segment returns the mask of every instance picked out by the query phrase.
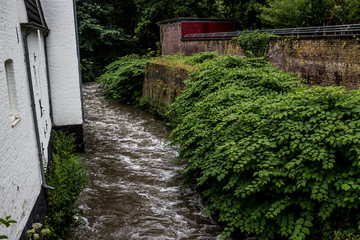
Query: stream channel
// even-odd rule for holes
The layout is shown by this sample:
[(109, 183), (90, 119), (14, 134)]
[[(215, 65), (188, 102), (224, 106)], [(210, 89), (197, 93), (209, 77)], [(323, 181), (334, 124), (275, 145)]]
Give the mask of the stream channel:
[(176, 147), (168, 145), (169, 130), (160, 120), (156, 119), (150, 114), (132, 107), (104, 99), (98, 85), (92, 83), (83, 85), (85, 120), (84, 129), (85, 149), (84, 159), (88, 165), (89, 173), (89, 184), (80, 195), (78, 206), (83, 223), (74, 230), (71, 240), (94, 239), (110, 239), (128, 240), (151, 239), (155, 240), (172, 239), (217, 239), (222, 230), (211, 218), (202, 216), (201, 211), (205, 208), (198, 193), (191, 189), (184, 189), (182, 172), (185, 168), (185, 164), (173, 164), (178, 154)]

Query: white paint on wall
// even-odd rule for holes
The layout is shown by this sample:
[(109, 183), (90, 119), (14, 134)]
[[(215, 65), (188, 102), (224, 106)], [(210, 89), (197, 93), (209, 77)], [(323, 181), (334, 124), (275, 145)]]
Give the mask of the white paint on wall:
[(73, 125), (82, 124), (82, 105), (79, 75), (79, 61), (77, 53), (77, 48), (75, 26), (73, 0), (59, 0), (55, 1), (51, 0), (43, 0), (42, 3), (46, 20), (51, 31), (47, 40), (49, 59), (49, 63), (53, 111), (54, 125), (58, 126), (67, 125)]
[(26, 9), (25, 5), (24, 0), (17, 0), (17, 8), (18, 18), (20, 23), (27, 23), (28, 21), (27, 15), (26, 13)]
[(32, 80), (34, 88), (35, 106), (40, 137), (41, 146), (43, 153), (44, 166), (47, 166), (48, 146), (50, 138), (51, 129), (50, 106), (49, 101), (48, 86), (46, 68), (46, 63), (44, 47), (43, 33), (38, 30), (33, 30), (27, 39), (28, 43), (29, 51), (29, 55), (30, 65)]
[[(39, 164), (39, 159), (37, 155), (36, 142), (32, 116), (29, 90), (24, 59), (24, 54), (17, 8), (16, 0), (4, 1), (0, 9), (0, 34), (1, 38), (0, 47), (0, 141), (0, 217), (10, 216), (18, 222), (5, 229), (4, 225), (0, 226), (0, 233), (8, 235), (9, 239), (18, 239), (20, 236), (39, 194), (41, 185), (41, 178)], [(5, 61), (11, 59), (13, 63), (16, 92), (16, 99), (18, 107), (18, 111), (21, 121), (14, 126), (11, 123), (11, 114), (5, 68)]]
[[(49, 70), (51, 82), (49, 87), (47, 78), (45, 50), (44, 33), (38, 30), (33, 29), (27, 38), (29, 51), (30, 68), (32, 84), (34, 88), (35, 106), (39, 131), (42, 153), (39, 157), (35, 132), (35, 126), (33, 117), (27, 71), (24, 54), (24, 47), (23, 38), (28, 28), (19, 24), (27, 22), (26, 10), (23, 0), (8, 0), (2, 2), (0, 9), (0, 217), (3, 218), (10, 215), (17, 223), (13, 224), (8, 228), (0, 224), (0, 233), (6, 235), (11, 239), (19, 239), (41, 190), (42, 181), (40, 167), (40, 157), (47, 166), (48, 147), (52, 125), (50, 114), (50, 97), (53, 103), (54, 122), (57, 126), (82, 124), (82, 106), (79, 79), (77, 50), (72, 0), (61, 0), (57, 1), (47, 0), (42, 2), (46, 19), (51, 30), (48, 37), (48, 57), (50, 65)], [(13, 96), (9, 96), (9, 84), (7, 80), (5, 61), (11, 62), (13, 83), (11, 91), (16, 92)], [(21, 120), (14, 125), (12, 119), (15, 112)], [(16, 103), (16, 111), (11, 106)], [(48, 94), (51, 87), (52, 97)]]

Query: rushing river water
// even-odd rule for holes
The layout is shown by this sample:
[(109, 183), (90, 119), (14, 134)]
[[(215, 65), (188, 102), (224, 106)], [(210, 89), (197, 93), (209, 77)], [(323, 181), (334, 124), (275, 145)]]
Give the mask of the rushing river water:
[(202, 216), (201, 212), (204, 208), (198, 194), (192, 190), (183, 188), (183, 178), (181, 173), (185, 166), (172, 163), (177, 156), (177, 149), (168, 145), (169, 130), (158, 120), (149, 114), (137, 109), (109, 101), (103, 98), (101, 92), (96, 84), (85, 84), (83, 88), (84, 92), (84, 106), (86, 121), (84, 128), (86, 151), (84, 158), (88, 165), (90, 176), (89, 185), (81, 194), (78, 203), (80, 214), (84, 221), (83, 225), (75, 229), (73, 239), (112, 239), (127, 240), (152, 239), (156, 240), (171, 239), (216, 239), (222, 230), (212, 219)]

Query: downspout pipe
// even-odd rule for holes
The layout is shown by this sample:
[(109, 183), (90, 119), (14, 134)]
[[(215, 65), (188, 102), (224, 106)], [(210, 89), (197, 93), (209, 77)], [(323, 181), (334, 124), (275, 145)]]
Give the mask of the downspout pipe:
[(32, 28), (28, 27), (26, 32), (23, 37), (24, 46), (25, 54), (26, 69), (28, 77), (29, 88), (30, 92), (31, 106), (32, 107), (33, 119), (35, 130), (36, 139), (37, 143), (38, 155), (40, 163), (40, 169), (42, 181), (42, 184), (44, 188), (53, 190), (54, 188), (48, 185), (47, 185), (45, 177), (44, 167), (43, 163), (43, 159), (42, 157), (43, 155), (41, 147), (41, 142), (40, 138), (39, 129), (37, 118), (35, 101), (33, 83), (32, 84), (31, 68), (29, 56), (29, 51), (27, 37), (31, 34), (32, 30)]
[(49, 31), (46, 31), (44, 37), (44, 45), (45, 63), (46, 67), (47, 83), (48, 86), (47, 87), (48, 92), (49, 106), (50, 117), (52, 125), (53, 125), (54, 121), (53, 120), (53, 115), (52, 98), (50, 82), (50, 77), (49, 66), (48, 59), (47, 42), (47, 38), (49, 35)]

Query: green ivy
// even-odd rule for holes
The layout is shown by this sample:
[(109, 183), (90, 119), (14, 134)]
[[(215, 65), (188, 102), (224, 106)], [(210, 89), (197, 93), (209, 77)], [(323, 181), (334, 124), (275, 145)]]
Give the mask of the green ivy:
[(105, 90), (105, 94), (108, 98), (122, 102), (134, 104), (139, 102), (142, 92), (142, 86), (144, 78), (145, 68), (146, 65), (149, 60), (149, 58), (145, 56), (141, 56), (133, 54), (120, 58), (116, 61), (108, 65), (105, 69), (105, 72), (97, 80), (102, 86)]
[(218, 216), (219, 221), (227, 225), (224, 232), (224, 238), (234, 232), (241, 232), (249, 236), (255, 235), (262, 239), (321, 239), (321, 231), (327, 224), (334, 230), (346, 228), (358, 229), (360, 221), (360, 214), (358, 210), (360, 202), (360, 119), (360, 96), (358, 91), (346, 92), (342, 87), (310, 87), (302, 85), (299, 79), (292, 74), (280, 71), (269, 64), (262, 58), (252, 59), (235, 56), (224, 56), (207, 62), (206, 66), (192, 73), (191, 78), (187, 83), (188, 89), (171, 105), (168, 114), (173, 120), (174, 129), (171, 135), (174, 144), (179, 144), (180, 158), (189, 163), (184, 173), (188, 180), (192, 181), (202, 189), (208, 203), (207, 211)]
[(251, 33), (247, 32), (243, 33), (237, 37), (237, 41), (247, 57), (263, 57), (267, 55), (268, 53), (270, 39), (276, 36), (268, 33), (268, 32), (261, 33), (257, 30)]
[(48, 172), (48, 184), (54, 187), (54, 190), (47, 190), (48, 200), (48, 209), (45, 222), (45, 226), (51, 231), (49, 235), (45, 235), (47, 239), (63, 239), (68, 235), (71, 226), (75, 221), (74, 217), (78, 211), (76, 204), (77, 197), (87, 184), (87, 173), (85, 164), (79, 154), (75, 153), (75, 138), (71, 135), (66, 134), (62, 132), (53, 132), (51, 141), (53, 153), (52, 154), (53, 159), (52, 164)]

